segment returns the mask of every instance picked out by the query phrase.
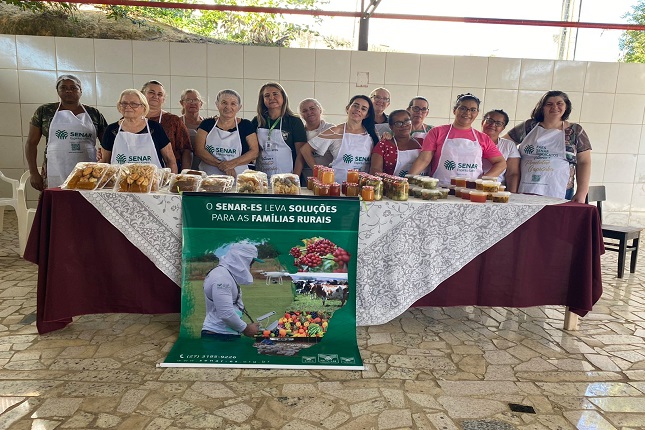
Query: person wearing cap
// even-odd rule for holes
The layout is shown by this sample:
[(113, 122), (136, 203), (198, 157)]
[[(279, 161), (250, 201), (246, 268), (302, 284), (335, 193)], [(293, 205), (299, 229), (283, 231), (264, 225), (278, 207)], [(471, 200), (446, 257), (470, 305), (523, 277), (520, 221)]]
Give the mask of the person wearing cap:
[(258, 252), (256, 246), (248, 243), (234, 243), (229, 248), (226, 254), (221, 257), (218, 265), (208, 273), (204, 281), (204, 290), (206, 306), (206, 314), (201, 333), (201, 337), (222, 340), (234, 340), (240, 338), (242, 334), (249, 337), (253, 337), (259, 332), (259, 323), (255, 322), (246, 323), (241, 317), (245, 312), (240, 285), (252, 284), (253, 278), (249, 268), (255, 261), (264, 262), (258, 258)]
[(188, 129), (180, 117), (162, 109), (165, 101), (166, 93), (164, 86), (158, 80), (150, 80), (143, 85), (141, 91), (145, 96), (148, 102), (149, 107), (149, 111), (146, 116), (147, 119), (160, 123), (166, 134), (170, 140), (178, 168), (178, 171), (191, 168), (193, 156), (193, 150)]
[[(73, 75), (61, 75), (57, 80), (55, 85), (60, 101), (53, 103), (45, 104), (37, 108), (30, 121), (28, 137), (25, 146), (25, 153), (31, 177), (30, 182), (34, 189), (41, 191), (45, 188), (57, 187), (62, 184), (78, 162), (87, 162), (96, 161), (96, 142), (101, 140), (108, 124), (104, 117), (97, 109), (80, 103), (82, 92), (82, 87), (80, 79)], [(37, 165), (37, 148), (42, 136), (45, 136), (45, 155), (41, 174)]]

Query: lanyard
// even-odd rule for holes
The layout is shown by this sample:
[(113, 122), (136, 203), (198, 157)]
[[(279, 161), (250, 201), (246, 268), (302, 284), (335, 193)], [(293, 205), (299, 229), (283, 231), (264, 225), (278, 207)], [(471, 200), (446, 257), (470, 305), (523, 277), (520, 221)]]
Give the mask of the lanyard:
[(271, 140), (271, 134), (273, 130), (282, 119), (283, 118), (279, 117), (275, 120), (273, 124), (271, 126), (271, 120), (268, 116), (267, 119), (267, 124), (269, 127), (269, 129), (267, 141), (270, 142)]

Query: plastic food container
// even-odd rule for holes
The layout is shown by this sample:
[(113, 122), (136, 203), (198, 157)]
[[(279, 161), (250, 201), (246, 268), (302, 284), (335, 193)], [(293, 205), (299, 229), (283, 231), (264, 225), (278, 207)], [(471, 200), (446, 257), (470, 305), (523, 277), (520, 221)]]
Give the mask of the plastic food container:
[(261, 194), (268, 194), (268, 181), (266, 173), (258, 171), (246, 170), (237, 176), (237, 183), (236, 192), (240, 193)]
[[(439, 190), (435, 189), (429, 189), (431, 190), (424, 190), (424, 194), (425, 192), (426, 191), (428, 192), (428, 196), (427, 200), (431, 200), (435, 201), (441, 199), (441, 193)], [(425, 196), (424, 199), (426, 199)]]
[(476, 179), (475, 181), (476, 187), (474, 188), (481, 191), (483, 190), (483, 186), (482, 185), (483, 179), (479, 178), (481, 179)]
[(511, 193), (509, 192), (503, 191), (505, 192), (497, 192), (492, 194), (492, 199), (494, 203), (508, 203), (510, 198)]
[(470, 191), (468, 188), (464, 187), (462, 189), (461, 187), (461, 192), (460, 197), (465, 200), (470, 200)]
[(177, 174), (172, 177), (170, 181), (169, 187), (169, 191), (173, 193), (188, 192), (198, 191), (202, 180), (201, 176), (190, 174)]
[[(95, 190), (101, 183), (104, 176), (111, 165), (107, 163), (85, 162), (78, 162), (61, 187), (61, 188), (66, 189)], [(106, 185), (104, 181), (102, 185)]]
[(275, 194), (300, 195), (300, 180), (298, 176), (294, 174), (288, 173), (283, 174), (275, 174), (271, 176), (271, 185), (272, 193)]
[(499, 186), (501, 185), (498, 181), (483, 180), (482, 183), (482, 191), (487, 192), (495, 192), (499, 191)]
[(120, 166), (114, 191), (121, 192), (150, 193), (155, 179), (155, 174), (157, 170), (156, 166), (151, 164), (135, 163), (129, 164), (127, 163)]
[(481, 179), (483, 180), (498, 181), (498, 177), (494, 176), (482, 176)]
[(199, 176), (203, 178), (207, 177), (208, 176), (206, 172), (198, 170), (188, 169), (183, 169), (180, 173), (180, 174), (185, 175), (192, 175)]
[(438, 179), (430, 177), (424, 177), (422, 180), (423, 188), (430, 189), (436, 189), (438, 183)]
[(455, 197), (460, 198), (461, 198), (462, 192), (464, 189), (465, 188), (461, 187), (454, 186), (454, 193)]
[(473, 190), (469, 192), (470, 200), (471, 202), (480, 203), (485, 203), (487, 200), (487, 193), (482, 191), (474, 190)]
[(476, 189), (476, 180), (468, 179), (466, 185), (467, 188), (470, 189)]
[(234, 177), (227, 175), (211, 175), (202, 179), (199, 187), (199, 191), (204, 192), (218, 192), (222, 193), (231, 191), (234, 183)]
[(450, 191), (448, 188), (439, 188), (437, 189), (440, 193), (440, 198), (443, 199), (447, 199)]
[(454, 179), (454, 185), (456, 185), (458, 187), (466, 187), (467, 185), (467, 178), (463, 177), (455, 177), (455, 178), (451, 178), (451, 184), (453, 180)]

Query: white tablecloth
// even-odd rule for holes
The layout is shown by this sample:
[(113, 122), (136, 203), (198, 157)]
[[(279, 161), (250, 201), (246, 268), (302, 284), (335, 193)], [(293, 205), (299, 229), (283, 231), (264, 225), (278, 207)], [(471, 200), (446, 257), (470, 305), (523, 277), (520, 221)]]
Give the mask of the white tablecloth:
[[(560, 204), (565, 200), (535, 196), (513, 195), (509, 204), (473, 203), (451, 197), (447, 200), (428, 202), (417, 199), (401, 202), (386, 200), (361, 204), (357, 266), (357, 325), (383, 324), (398, 316), (417, 300), (427, 294), (477, 256), (505, 237), (548, 204)], [(104, 192), (82, 192), (83, 196), (134, 245), (156, 264), (158, 268), (179, 286), (181, 285), (181, 196), (173, 194), (139, 194)]]

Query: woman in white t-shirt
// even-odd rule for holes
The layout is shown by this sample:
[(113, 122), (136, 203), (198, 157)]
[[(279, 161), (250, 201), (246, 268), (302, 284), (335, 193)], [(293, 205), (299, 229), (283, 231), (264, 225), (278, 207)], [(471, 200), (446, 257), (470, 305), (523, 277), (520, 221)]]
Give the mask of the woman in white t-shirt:
[[(334, 127), (334, 124), (326, 122), (323, 118), (323, 109), (320, 103), (315, 98), (306, 98), (300, 102), (299, 109), (301, 118), (304, 120), (307, 137), (307, 141), (309, 142), (327, 129)], [(314, 153), (314, 158), (315, 164), (322, 165), (329, 165), (333, 159), (330, 153), (328, 152), (320, 156)], [(302, 176), (304, 180), (313, 174), (313, 170), (309, 167), (305, 166), (302, 171)]]
[[(500, 109), (496, 109), (488, 112), (484, 115), (482, 122), (482, 131), (491, 138), (496, 145), (506, 161), (507, 165), (506, 170), (499, 175), (499, 181), (506, 185), (508, 191), (517, 192), (517, 189), (519, 180), (520, 156), (517, 146), (514, 141), (500, 137), (500, 134), (509, 122), (509, 118), (506, 112)], [(491, 165), (489, 161), (485, 159), (483, 161), (483, 170), (486, 171), (490, 169)]]

